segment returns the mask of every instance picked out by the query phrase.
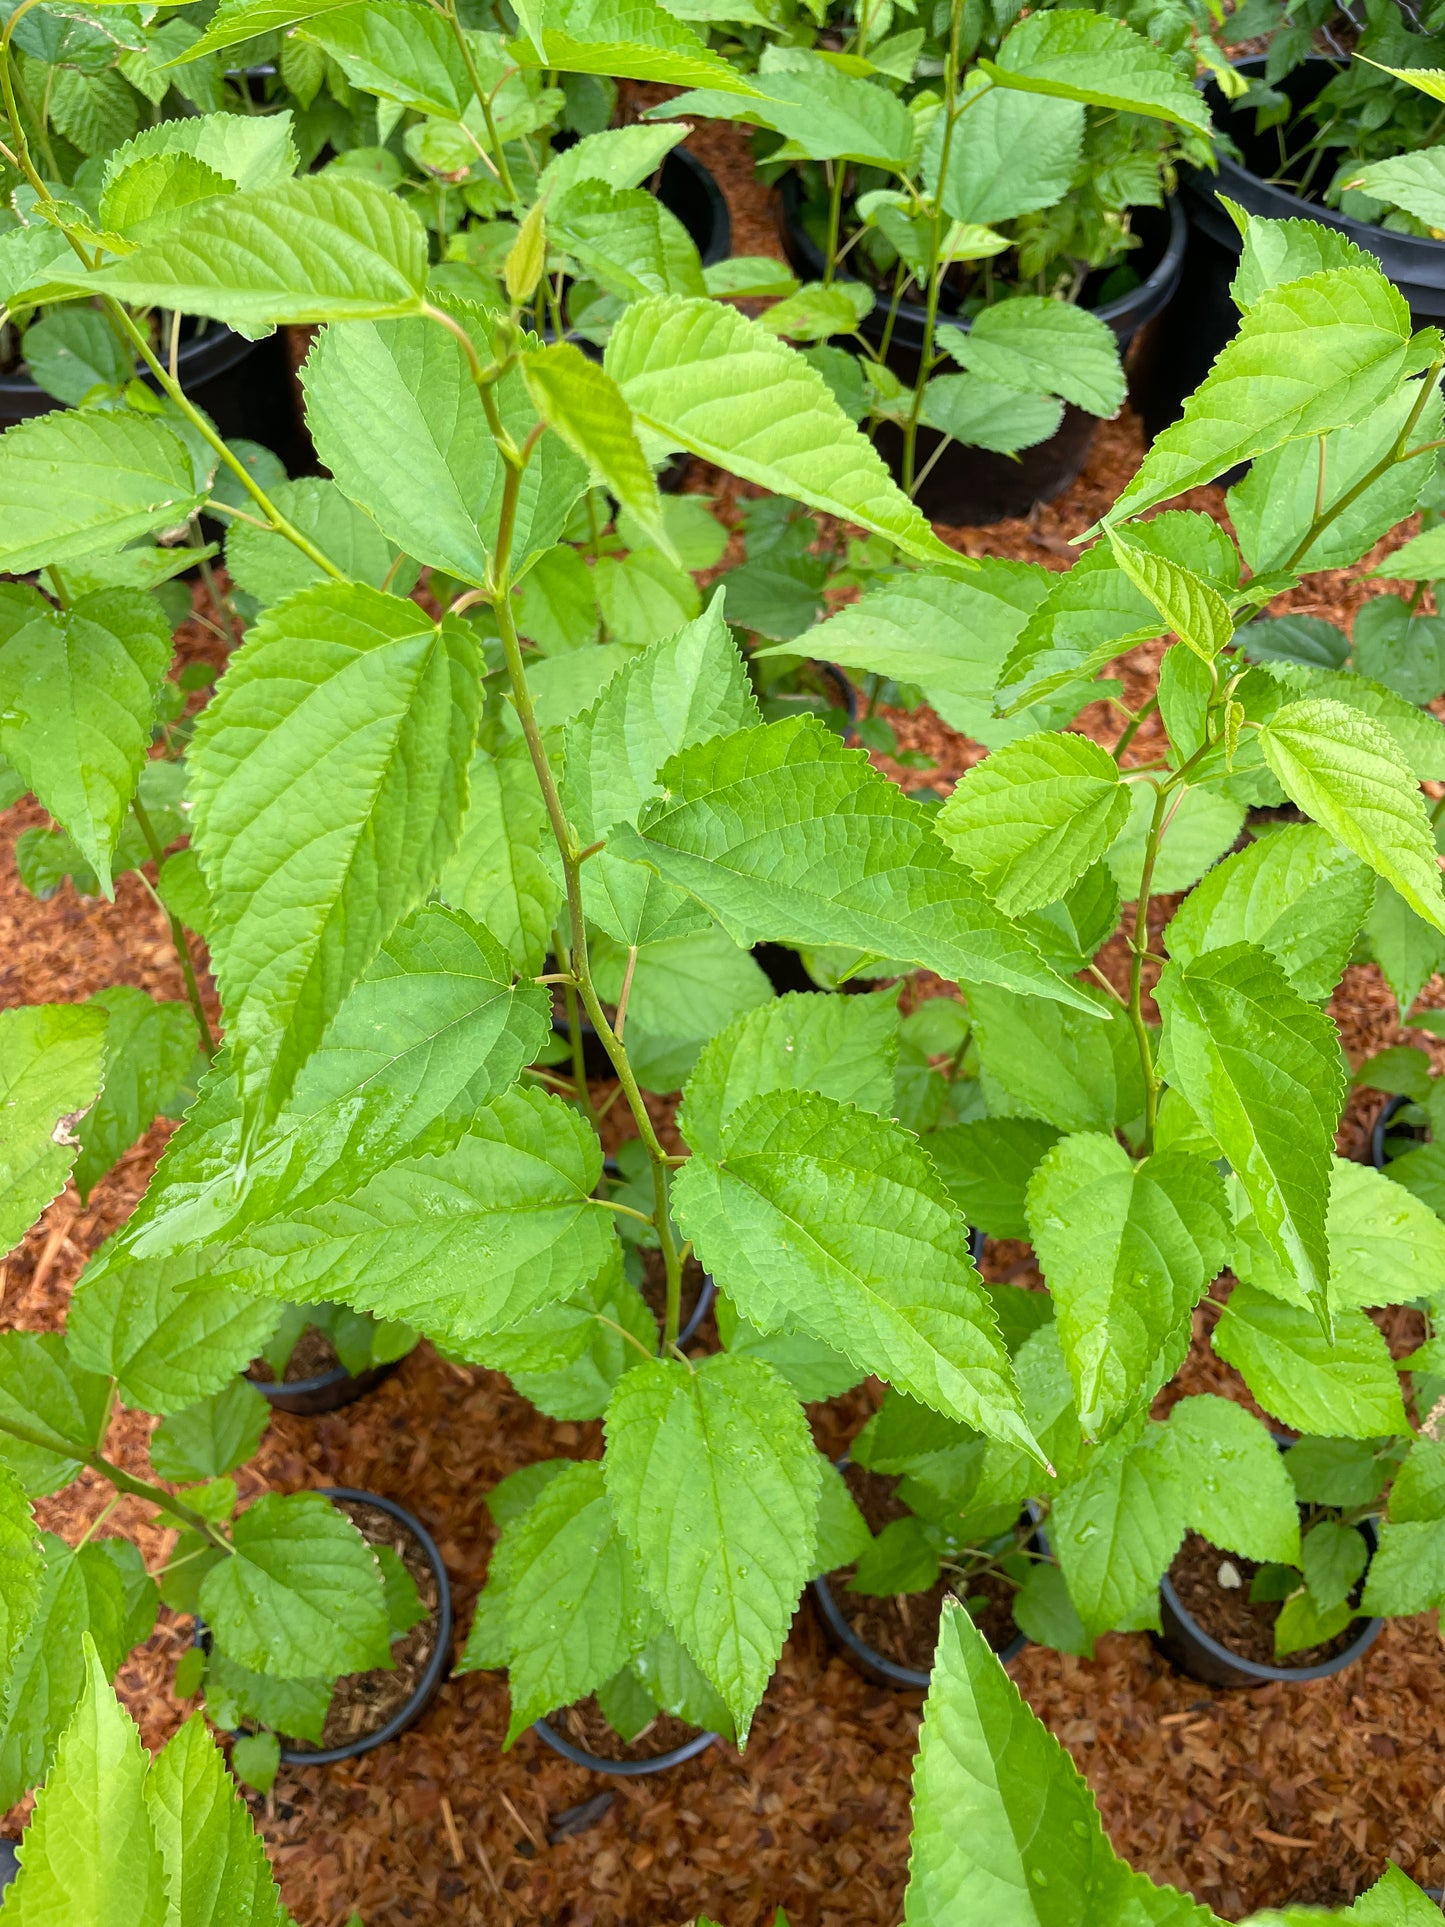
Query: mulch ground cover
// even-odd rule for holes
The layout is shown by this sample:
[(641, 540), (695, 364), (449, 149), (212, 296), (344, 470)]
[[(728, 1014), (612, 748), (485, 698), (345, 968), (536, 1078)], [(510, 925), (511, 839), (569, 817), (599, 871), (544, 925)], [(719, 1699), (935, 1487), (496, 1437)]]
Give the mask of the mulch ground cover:
[[(505, 1755), (506, 1687), (498, 1674), (450, 1680), (423, 1721), (400, 1740), (347, 1766), (282, 1770), (271, 1797), (253, 1802), (299, 1927), (341, 1927), (355, 1907), (367, 1923), (484, 1923), (493, 1927), (677, 1927), (702, 1912), (730, 1927), (763, 1927), (781, 1904), (796, 1927), (892, 1927), (901, 1914), (919, 1700), (868, 1685), (835, 1654), (805, 1600), (742, 1759), (722, 1745), (664, 1778), (610, 1783), (562, 1761), (530, 1733)], [(1445, 1881), (1445, 1721), (1439, 1634), (1434, 1615), (1391, 1623), (1360, 1664), (1328, 1680), (1219, 1694), (1175, 1673), (1143, 1635), (1105, 1638), (1093, 1663), (1029, 1647), (1012, 1669), (1023, 1692), (1087, 1774), (1117, 1850), (1231, 1917), (1294, 1898), (1332, 1904), (1350, 1897), (1392, 1858), (1425, 1885)], [(496, 1374), (446, 1364), (424, 1344), (367, 1400), (318, 1421), (277, 1415), (243, 1480), (243, 1495), (336, 1483), (373, 1490), (409, 1506), (436, 1537), (452, 1577), (461, 1639), (495, 1536), (482, 1497), (503, 1476), (543, 1456), (601, 1457), (601, 1425), (551, 1423)], [(30, 803), (0, 816), (0, 1005), (77, 1000), (119, 981), (174, 999), (183, 993), (160, 910), (136, 876), (121, 878), (115, 906), (76, 897), (70, 884), (42, 905), (21, 888), (12, 858), (16, 835), (46, 818)], [(173, 1126), (158, 1122), (82, 1205), (70, 1186), (0, 1270), (0, 1325), (57, 1329), (85, 1260), (134, 1207)], [(1104, 424), (1079, 482), (1028, 521), (942, 531), (960, 549), (1067, 566), (1073, 537), (1111, 503), (1143, 452), (1136, 421)], [(191, 1626), (167, 1613), (117, 1681), (149, 1744), (159, 1745), (188, 1712), (169, 1684)], [(733, 129), (704, 124), (690, 143), (717, 173), (733, 205), (735, 252), (778, 252), (745, 146)], [(1352, 1063), (1401, 1037), (1393, 1000), (1372, 966), (1352, 966), (1331, 1003)], [(924, 712), (892, 716), (902, 744), (928, 750), (944, 788), (982, 753)], [(1195, 1347), (1162, 1406), (1185, 1392), (1216, 1391), (1252, 1404), (1240, 1378), (1207, 1350), (1215, 1298), (1197, 1310)], [(1343, 623), (1375, 588), (1361, 580), (1373, 557), (1352, 571), (1312, 578), (1292, 605)], [(42, 1524), (74, 1540), (106, 1504), (109, 1487), (85, 1480), (38, 1508)], [(812, 1412), (820, 1445), (839, 1452), (881, 1395), (875, 1384)], [(1360, 1157), (1378, 1099), (1353, 1097), (1340, 1132), (1340, 1151)], [(158, 1564), (168, 1539), (127, 1500), (113, 1518)], [(150, 1419), (123, 1414), (110, 1443), (115, 1458), (139, 1468)], [(995, 1244), (985, 1256), (989, 1276), (1036, 1280), (1026, 1246)], [(1158, 646), (1123, 659), (1127, 700), (1151, 688)], [(1103, 742), (1117, 739), (1118, 714), (1094, 704), (1079, 725)], [(1390, 1314), (1385, 1329), (1398, 1356), (1418, 1341), (1412, 1313)], [(729, 480), (698, 469), (690, 480), (727, 507), (738, 491)], [(194, 626), (182, 652), (221, 664), (220, 644)], [(1219, 491), (1198, 490), (1189, 504), (1223, 515)], [(1141, 758), (1158, 745), (1147, 729), (1135, 741)], [(670, 1132), (672, 1103), (657, 1103), (658, 1124)], [(1438, 978), (1425, 1000), (1445, 1002)]]

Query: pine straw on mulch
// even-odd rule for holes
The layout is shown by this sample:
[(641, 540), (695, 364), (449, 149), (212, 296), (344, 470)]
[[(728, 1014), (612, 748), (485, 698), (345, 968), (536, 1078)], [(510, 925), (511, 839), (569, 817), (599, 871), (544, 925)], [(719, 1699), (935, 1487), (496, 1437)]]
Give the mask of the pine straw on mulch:
[[(506, 1686), (495, 1674), (451, 1680), (417, 1729), (352, 1766), (282, 1771), (272, 1798), (255, 1803), (289, 1904), (303, 1927), (340, 1927), (357, 1907), (370, 1927), (402, 1921), (518, 1927), (673, 1927), (704, 1910), (729, 1927), (764, 1927), (780, 1904), (799, 1927), (892, 1927), (902, 1907), (918, 1702), (868, 1686), (836, 1657), (807, 1604), (802, 1606), (743, 1759), (721, 1748), (661, 1780), (609, 1784), (554, 1757), (529, 1733), (505, 1756)], [(1177, 1882), (1230, 1917), (1293, 1897), (1331, 1902), (1350, 1896), (1392, 1857), (1422, 1883), (1445, 1880), (1445, 1717), (1434, 1615), (1390, 1624), (1361, 1664), (1330, 1680), (1218, 1695), (1174, 1673), (1141, 1635), (1105, 1638), (1093, 1663), (1030, 1648), (1013, 1669), (1022, 1690), (1088, 1775), (1116, 1848), (1157, 1878)], [(500, 1477), (542, 1456), (599, 1457), (601, 1427), (544, 1420), (495, 1374), (449, 1366), (423, 1345), (371, 1399), (316, 1422), (278, 1415), (242, 1479), (244, 1496), (334, 1482), (370, 1488), (410, 1506), (437, 1537), (454, 1584), (461, 1637), (495, 1537), (482, 1498)], [(45, 906), (28, 898), (13, 869), (14, 836), (44, 817), (24, 804), (0, 818), (0, 1005), (82, 998), (116, 981), (175, 998), (182, 990), (159, 910), (135, 878), (122, 878), (115, 907), (77, 900), (68, 884)], [(0, 1271), (0, 1324), (57, 1329), (85, 1258), (132, 1210), (173, 1126), (158, 1122), (82, 1206), (71, 1186)], [(1112, 501), (1142, 452), (1136, 423), (1104, 424), (1080, 481), (1028, 521), (945, 533), (961, 549), (1067, 566), (1074, 537)], [(190, 1627), (164, 1612), (155, 1635), (122, 1670), (118, 1686), (152, 1747), (184, 1717), (169, 1682)], [(736, 132), (711, 123), (691, 137), (730, 193), (738, 253), (778, 251)], [(1402, 1037), (1393, 1002), (1372, 966), (1349, 969), (1332, 1005), (1352, 1063)], [(943, 789), (982, 753), (925, 712), (891, 716), (903, 745), (927, 749)], [(1184, 1392), (1215, 1391), (1252, 1404), (1240, 1378), (1207, 1349), (1208, 1304), (1197, 1312), (1194, 1349), (1160, 1408)], [(1313, 579), (1292, 604), (1344, 622), (1368, 593), (1361, 568)], [(44, 1524), (74, 1540), (105, 1504), (108, 1488), (88, 1478), (38, 1507)], [(821, 1446), (839, 1451), (879, 1396), (872, 1385), (813, 1413)], [(110, 1443), (119, 1461), (142, 1470), (147, 1418), (123, 1414)], [(156, 1564), (168, 1541), (133, 1500), (114, 1515)], [(1124, 658), (1125, 698), (1133, 705), (1151, 690), (1157, 647)], [(1358, 1157), (1376, 1100), (1354, 1098), (1341, 1128), (1340, 1151)], [(985, 1259), (990, 1276), (1030, 1277), (1026, 1247), (995, 1245)], [(1118, 713), (1096, 703), (1079, 724), (1105, 743), (1117, 739)], [(696, 473), (727, 516), (738, 490), (723, 478)], [(220, 661), (214, 642), (197, 629), (186, 632), (183, 653)], [(1398, 1316), (1388, 1332), (1398, 1356), (1415, 1340)], [(1222, 515), (1219, 491), (1199, 490), (1189, 504)], [(671, 1135), (673, 1103), (656, 1102), (658, 1125)]]

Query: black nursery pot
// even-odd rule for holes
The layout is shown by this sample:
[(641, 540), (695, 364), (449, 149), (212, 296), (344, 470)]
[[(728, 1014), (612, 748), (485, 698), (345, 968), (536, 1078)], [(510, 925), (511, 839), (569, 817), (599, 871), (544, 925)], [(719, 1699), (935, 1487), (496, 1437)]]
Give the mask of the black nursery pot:
[[(914, 499), (926, 516), (943, 524), (978, 526), (1028, 514), (1035, 504), (1050, 501), (1078, 477), (1097, 427), (1097, 418), (1067, 403), (1059, 430), (1050, 439), (1013, 457), (952, 443), (930, 471)], [(1132, 221), (1141, 245), (1129, 259), (1142, 276), (1139, 286), (1120, 299), (1105, 303), (1090, 302), (1086, 284), (1084, 304), (1112, 328), (1122, 349), (1173, 300), (1184, 265), (1188, 223), (1176, 196), (1163, 209), (1135, 208)], [(776, 206), (780, 240), (793, 271), (809, 281), (822, 277), (824, 254), (801, 223), (802, 195), (799, 175), (790, 171), (780, 181)], [(915, 382), (926, 331), (926, 308), (906, 301), (899, 306), (886, 362), (902, 380)], [(887, 422), (879, 427), (875, 444), (897, 473), (903, 444), (901, 430)], [(861, 324), (861, 333), (876, 345), (882, 340), (889, 304), (881, 294)], [(917, 446), (920, 470), (942, 438), (932, 430), (920, 429)], [(966, 329), (970, 323), (940, 306), (938, 319)]]
[[(207, 413), (226, 439), (251, 439), (274, 451), (292, 472), (305, 464), (299, 419), (283, 331), (279, 330), (263, 340), (251, 342), (214, 320), (203, 334), (181, 342), (176, 362), (180, 381), (188, 398)], [(0, 376), (0, 429), (63, 406), (39, 387), (23, 369)], [(142, 377), (159, 393), (159, 385), (147, 372)]]
[(721, 1737), (713, 1731), (700, 1731), (685, 1743), (653, 1758), (640, 1760), (620, 1760), (594, 1754), (566, 1740), (544, 1719), (537, 1719), (532, 1729), (549, 1747), (571, 1763), (609, 1777), (640, 1778), (665, 1772), (698, 1757)]
[(248, 1382), (265, 1397), (274, 1409), (299, 1416), (320, 1416), (342, 1408), (371, 1392), (396, 1371), (402, 1360), (397, 1359), (372, 1367), (355, 1376), (339, 1364), (328, 1372), (306, 1379), (289, 1382), (266, 1381), (248, 1377)]
[[(1377, 1617), (1361, 1619), (1357, 1633), (1340, 1653), (1317, 1665), (1296, 1667), (1263, 1664), (1243, 1658), (1208, 1634), (1182, 1605), (1167, 1571), (1160, 1582), (1161, 1631), (1150, 1634), (1156, 1645), (1179, 1670), (1202, 1683), (1221, 1688), (1254, 1688), (1274, 1682), (1303, 1682), (1335, 1674), (1357, 1661), (1377, 1638), (1385, 1622)], [(1358, 1526), (1373, 1556), (1379, 1542), (1373, 1520), (1365, 1520)]]
[(727, 203), (712, 172), (683, 145), (671, 150), (661, 164), (654, 189), (660, 202), (681, 222), (696, 246), (704, 268), (726, 259), (731, 251), (731, 222)]
[[(1375, 1121), (1371, 1134), (1371, 1162), (1377, 1170), (1383, 1171), (1387, 1170), (1386, 1143), (1389, 1127), (1396, 1117), (1409, 1105), (1411, 1100), (1402, 1094), (1391, 1097)], [(1416, 1133), (1421, 1142), (1425, 1141), (1424, 1132)]]
[(6, 1838), (0, 1840), (0, 1896), (18, 1876), (19, 1864), (17, 1853), (18, 1842)]
[[(427, 1530), (415, 1516), (394, 1501), (373, 1492), (349, 1488), (322, 1487), (319, 1492), (334, 1501), (364, 1504), (386, 1513), (415, 1540), (431, 1568), (437, 1589), (436, 1642), (426, 1668), (410, 1698), (384, 1725), (341, 1746), (325, 1749), (281, 1744), (280, 1759), (283, 1764), (299, 1766), (324, 1766), (356, 1758), (400, 1736), (420, 1718), (435, 1698), (450, 1668), (453, 1631), (453, 1610), (449, 1578), (439, 1550)], [(210, 1632), (198, 1619), (195, 1630), (196, 1643), (209, 1648)]]
[[(681, 1322), (677, 1343), (682, 1347), (693, 1339), (713, 1306), (716, 1298), (716, 1286), (711, 1274), (704, 1274), (702, 1284), (692, 1308)], [(609, 1156), (604, 1158), (604, 1172), (614, 1179), (622, 1177), (620, 1168), (614, 1159)]]
[[(812, 1595), (829, 1635), (855, 1670), (873, 1683), (898, 1689), (927, 1691), (931, 1680), (931, 1672), (907, 1667), (885, 1656), (857, 1634), (843, 1613), (826, 1575), (820, 1575), (809, 1582)], [(1006, 1666), (1019, 1656), (1029, 1642), (1025, 1634), (1018, 1632), (1002, 1649), (995, 1649), (1000, 1662)], [(1037, 1527), (1029, 1542), (1038, 1549), (1046, 1549), (1047, 1541), (1042, 1527)], [(845, 1455), (836, 1462), (839, 1472), (846, 1471), (850, 1459)], [(1031, 1504), (1027, 1511), (1037, 1521), (1037, 1516)]]
[[(1339, 231), (1376, 258), (1407, 301), (1416, 325), (1445, 321), (1445, 243), (1404, 234), (1348, 218), (1319, 202), (1306, 200), (1267, 178), (1278, 166), (1278, 130), (1254, 134), (1255, 109), (1232, 106), (1211, 80), (1203, 88), (1217, 129), (1231, 137), (1241, 151), (1242, 162), (1220, 154), (1217, 174), (1201, 170), (1185, 174), (1182, 192), (1188, 215), (1190, 242), (1178, 298), (1161, 319), (1134, 374), (1135, 401), (1151, 438), (1172, 422), (1239, 324), (1239, 313), (1228, 293), (1242, 250), (1241, 236), (1220, 200), (1222, 195), (1258, 217), (1306, 219)], [(1277, 84), (1299, 113), (1340, 70), (1340, 64), (1316, 55)], [(1253, 78), (1264, 72), (1265, 60), (1257, 55), (1236, 62), (1240, 72)], [(1333, 167), (1326, 154), (1316, 176), (1327, 180)]]

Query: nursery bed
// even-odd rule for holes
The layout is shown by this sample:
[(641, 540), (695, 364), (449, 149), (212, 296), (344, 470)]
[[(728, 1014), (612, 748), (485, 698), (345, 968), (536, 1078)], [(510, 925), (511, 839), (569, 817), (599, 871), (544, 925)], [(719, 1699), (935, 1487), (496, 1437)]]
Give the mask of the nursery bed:
[[(764, 1927), (781, 1904), (796, 1927), (892, 1927), (902, 1908), (919, 1698), (871, 1687), (834, 1654), (808, 1603), (802, 1605), (743, 1760), (721, 1745), (666, 1778), (612, 1785), (559, 1759), (528, 1733), (504, 1756), (508, 1695), (498, 1673), (451, 1679), (417, 1727), (365, 1760), (310, 1772), (284, 1767), (271, 1797), (253, 1801), (299, 1927), (342, 1927), (355, 1907), (368, 1927), (403, 1921), (515, 1927), (675, 1927), (703, 1910), (728, 1927)], [(1021, 1690), (1086, 1771), (1116, 1849), (1158, 1879), (1174, 1881), (1230, 1916), (1293, 1898), (1332, 1903), (1351, 1896), (1392, 1858), (1422, 1884), (1445, 1879), (1445, 1714), (1434, 1616), (1389, 1623), (1361, 1667), (1319, 1682), (1216, 1695), (1174, 1672), (1143, 1635), (1105, 1637), (1093, 1664), (1030, 1647), (1013, 1668)], [(447, 1365), (424, 1343), (369, 1399), (316, 1421), (275, 1414), (258, 1456), (239, 1475), (244, 1495), (342, 1482), (403, 1501), (431, 1531), (447, 1561), (463, 1631), (495, 1536), (481, 1499), (497, 1479), (543, 1456), (601, 1457), (601, 1425), (551, 1423), (492, 1373)], [(0, 1006), (79, 999), (116, 982), (175, 998), (182, 991), (162, 916), (135, 876), (121, 878), (115, 907), (76, 898), (70, 885), (39, 906), (17, 883), (14, 837), (45, 818), (33, 803), (0, 814)], [(70, 1185), (0, 1271), (0, 1325), (56, 1328), (84, 1260), (132, 1210), (172, 1127), (158, 1122), (82, 1205)], [(942, 532), (961, 550), (1067, 566), (1073, 537), (1109, 506), (1140, 459), (1140, 429), (1130, 414), (1100, 429), (1080, 480), (1028, 520)], [(689, 139), (729, 193), (737, 254), (779, 253), (770, 214), (737, 129), (704, 122)], [(154, 1636), (121, 1671), (118, 1686), (152, 1746), (183, 1718), (169, 1681), (191, 1625), (165, 1612)], [(1400, 1038), (1393, 1003), (1373, 966), (1350, 968), (1331, 1006), (1353, 1062)], [(926, 712), (890, 715), (901, 744), (932, 755), (944, 789), (982, 753)], [(1281, 604), (1345, 623), (1368, 594), (1373, 554), (1350, 571), (1320, 575)], [(1212, 1390), (1251, 1404), (1241, 1380), (1201, 1342), (1213, 1312), (1196, 1313), (1196, 1345), (1167, 1397)], [(103, 1506), (106, 1488), (86, 1478), (37, 1508), (42, 1524), (75, 1539)], [(871, 1385), (814, 1413), (820, 1446), (838, 1454), (877, 1398)], [(1340, 1132), (1340, 1151), (1358, 1157), (1380, 1096), (1354, 1094)], [(110, 1447), (122, 1464), (137, 1464), (149, 1420), (130, 1412), (117, 1423)], [(1030, 1283), (1023, 1247), (992, 1245), (984, 1258), (988, 1276)], [(116, 1516), (154, 1564), (166, 1540), (128, 1499)], [(1158, 646), (1123, 658), (1126, 700), (1150, 691)], [(696, 463), (688, 483), (729, 504), (739, 487)], [(1116, 740), (1118, 719), (1096, 703), (1078, 725), (1106, 744)], [(1408, 1313), (1385, 1327), (1397, 1356), (1417, 1342)], [(188, 651), (220, 666), (219, 647), (195, 628)], [(1205, 488), (1184, 502), (1220, 514), (1222, 494)], [(1154, 723), (1137, 736), (1131, 758), (1158, 748)], [(650, 1105), (665, 1137), (676, 1101)], [(634, 110), (662, 90), (631, 90)]]

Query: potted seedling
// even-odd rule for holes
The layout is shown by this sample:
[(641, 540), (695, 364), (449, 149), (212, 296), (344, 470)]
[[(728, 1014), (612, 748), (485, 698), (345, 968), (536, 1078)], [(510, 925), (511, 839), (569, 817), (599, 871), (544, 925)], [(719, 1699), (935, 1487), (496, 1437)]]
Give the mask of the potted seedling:
[(320, 1415), (351, 1403), (382, 1384), (416, 1345), (416, 1333), (409, 1327), (380, 1321), (343, 1305), (284, 1306), (275, 1331), (247, 1369), (247, 1378), (274, 1409), (307, 1416)]
[(1183, 216), (1167, 199), (1180, 153), (1206, 159), (1208, 119), (1192, 87), (1188, 29), (1166, 51), (1107, 16), (1076, 9), (1042, 16), (984, 40), (957, 10), (935, 46), (906, 35), (874, 66), (861, 42), (846, 73), (829, 52), (777, 46), (763, 51), (757, 78), (763, 100), (699, 92), (651, 111), (656, 115), (716, 113), (763, 129), (770, 173), (781, 175), (780, 221), (785, 250), (802, 283), (769, 311), (768, 326), (802, 344), (854, 419), (867, 419), (905, 488), (936, 519), (987, 523), (1051, 498), (1079, 472), (1097, 417), (1115, 414), (1125, 394), (1120, 351), (1171, 296), (1183, 261)]

